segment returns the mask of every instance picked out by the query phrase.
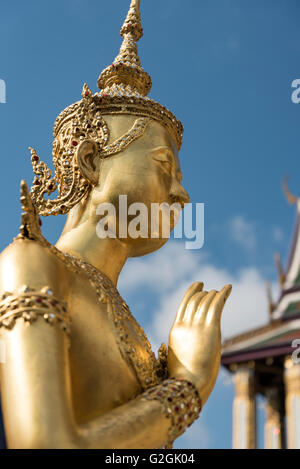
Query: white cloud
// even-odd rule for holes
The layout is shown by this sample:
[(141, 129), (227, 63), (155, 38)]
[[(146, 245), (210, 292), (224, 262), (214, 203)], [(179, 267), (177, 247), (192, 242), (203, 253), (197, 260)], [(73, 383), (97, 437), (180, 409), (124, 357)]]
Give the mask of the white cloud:
[[(120, 280), (120, 289), (124, 296), (143, 288), (147, 287), (156, 298), (157, 308), (153, 311), (146, 311), (152, 318), (150, 331), (147, 331), (154, 348), (158, 347), (162, 341), (166, 341), (179, 304), (187, 288), (195, 281), (203, 281), (206, 290), (217, 289), (228, 283), (233, 284), (233, 291), (224, 310), (222, 321), (222, 336), (226, 338), (246, 330), (266, 323), (268, 319), (268, 309), (265, 288), (265, 280), (254, 266), (239, 270), (235, 275), (226, 270), (213, 264), (208, 256), (197, 253), (197, 257), (192, 251), (183, 249), (185, 244), (171, 241), (162, 251), (151, 256), (133, 260), (125, 269)], [(148, 304), (145, 299), (145, 309)]]
[[(168, 334), (174, 319), (179, 303), (190, 284), (196, 281), (203, 281), (206, 289), (220, 289), (224, 284), (232, 283), (233, 290), (224, 310), (222, 321), (222, 334), (224, 339), (244, 331), (264, 324), (268, 321), (267, 302), (264, 279), (255, 267), (244, 268), (233, 274), (226, 269), (215, 265), (208, 256), (200, 252), (195, 252), (184, 249), (184, 243), (170, 241), (165, 247), (153, 255), (131, 260), (125, 268), (120, 279), (119, 288), (125, 299), (128, 299), (134, 314), (140, 317), (146, 312), (151, 321), (146, 331), (155, 352), (163, 341), (167, 343)], [(215, 440), (213, 430), (210, 426), (210, 411), (201, 416), (176, 443), (176, 448), (203, 448), (217, 444)], [(231, 375), (221, 368), (218, 380), (218, 386), (228, 390), (233, 386)], [(146, 292), (140, 297), (135, 302), (134, 297), (136, 292)], [(231, 432), (231, 422), (227, 421), (222, 424)], [(152, 306), (151, 297), (155, 297), (155, 307)], [(210, 399), (217, 399), (213, 395)]]
[(152, 255), (136, 259), (130, 260), (123, 270), (120, 279), (119, 287), (124, 291), (130, 292), (136, 290), (138, 287), (146, 285), (158, 293), (168, 290), (176, 285), (184, 279), (189, 277), (190, 271), (197, 270), (198, 262), (196, 256), (186, 254), (192, 251), (184, 250), (184, 244), (176, 242), (170, 240), (167, 245), (158, 252)]
[(257, 242), (256, 237), (255, 228), (254, 224), (248, 221), (241, 215), (237, 215), (230, 220), (229, 225), (229, 232), (233, 240), (246, 250), (253, 250), (256, 246)]

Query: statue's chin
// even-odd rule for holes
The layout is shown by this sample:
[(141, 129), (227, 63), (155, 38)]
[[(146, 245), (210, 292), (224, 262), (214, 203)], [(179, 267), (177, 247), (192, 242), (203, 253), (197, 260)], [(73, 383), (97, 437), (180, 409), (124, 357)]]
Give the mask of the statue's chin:
[(137, 257), (146, 255), (156, 251), (165, 245), (169, 238), (162, 238), (156, 239), (152, 238), (148, 239), (140, 238), (133, 241), (135, 242), (131, 244), (130, 257)]

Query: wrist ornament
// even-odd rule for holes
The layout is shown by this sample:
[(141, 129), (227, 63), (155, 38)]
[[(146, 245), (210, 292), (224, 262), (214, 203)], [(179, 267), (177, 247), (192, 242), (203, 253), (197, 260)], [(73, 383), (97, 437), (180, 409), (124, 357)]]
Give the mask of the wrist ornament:
[(162, 405), (162, 411), (170, 421), (170, 425), (168, 433), (168, 442), (165, 448), (172, 448), (172, 445), (175, 439), (181, 435), (199, 416), (202, 406), (199, 394), (195, 386), (191, 382), (181, 378), (169, 378), (158, 385), (147, 390), (142, 395), (142, 399), (159, 401)]

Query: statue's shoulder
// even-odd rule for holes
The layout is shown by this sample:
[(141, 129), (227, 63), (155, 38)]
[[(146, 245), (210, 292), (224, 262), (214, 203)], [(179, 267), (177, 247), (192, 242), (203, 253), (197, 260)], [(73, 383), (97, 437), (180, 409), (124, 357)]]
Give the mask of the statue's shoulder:
[(56, 250), (42, 235), (39, 216), (36, 211), (30, 196), (26, 183), (22, 180), (21, 187), (21, 198), (22, 212), (20, 232), (10, 245), (9, 244), (0, 255), (0, 293), (17, 289), (23, 285), (27, 285), (33, 287), (49, 285), (53, 288), (58, 284), (58, 279), (61, 278), (61, 272), (64, 267), (58, 258), (52, 253)]
[(50, 250), (45, 246), (36, 241), (25, 238), (15, 238), (14, 241), (5, 248), (0, 255), (0, 270), (2, 276), (8, 276), (15, 272), (31, 272), (33, 271), (42, 275), (42, 271), (57, 264), (57, 259), (52, 255)]

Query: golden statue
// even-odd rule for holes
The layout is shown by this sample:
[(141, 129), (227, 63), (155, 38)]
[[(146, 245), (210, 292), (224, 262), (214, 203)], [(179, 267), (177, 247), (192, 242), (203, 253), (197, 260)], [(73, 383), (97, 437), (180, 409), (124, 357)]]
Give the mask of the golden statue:
[[(189, 198), (181, 183), (181, 173), (177, 154), (180, 149), (183, 127), (170, 111), (147, 97), (151, 87), (151, 79), (141, 66), (136, 44), (142, 35), (138, 0), (132, 0), (129, 12), (121, 31), (123, 42), (118, 57), (100, 75), (98, 84), (101, 91), (93, 95), (87, 85), (83, 86), (82, 99), (64, 110), (55, 121), (53, 150), (54, 176), (32, 148), (31, 157), (35, 176), (30, 194), (24, 181), (21, 185), (22, 223), (18, 237), (0, 255), (0, 337), (6, 347), (6, 362), (1, 365), (1, 398), (7, 444), (9, 448), (154, 448), (171, 447), (172, 443), (199, 415), (215, 384), (220, 362), (220, 316), (232, 286), (226, 286), (219, 292), (205, 292), (201, 282), (194, 283), (184, 296), (169, 336), (168, 350), (163, 343), (156, 358), (144, 332), (137, 323), (116, 287), (119, 274), (127, 258), (147, 254), (160, 248), (169, 239), (165, 236), (129, 238), (118, 233), (116, 238), (99, 238), (95, 230), (100, 218), (96, 207), (109, 201), (118, 209), (119, 195), (126, 194), (129, 203), (142, 202), (149, 208), (152, 202), (159, 203), (177, 201), (182, 208)], [(68, 214), (66, 225), (55, 247), (42, 236), (39, 216)], [(58, 199), (44, 198), (58, 189)]]

